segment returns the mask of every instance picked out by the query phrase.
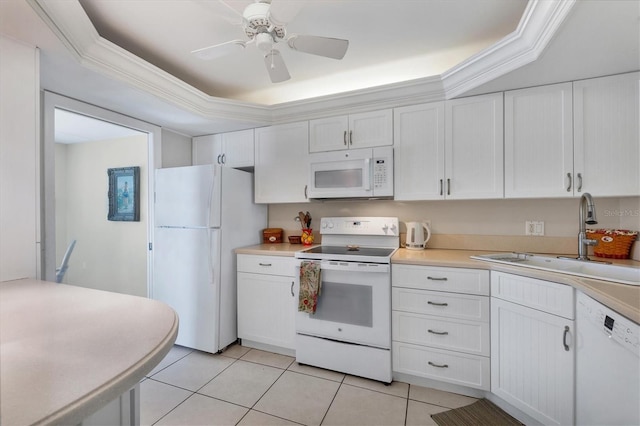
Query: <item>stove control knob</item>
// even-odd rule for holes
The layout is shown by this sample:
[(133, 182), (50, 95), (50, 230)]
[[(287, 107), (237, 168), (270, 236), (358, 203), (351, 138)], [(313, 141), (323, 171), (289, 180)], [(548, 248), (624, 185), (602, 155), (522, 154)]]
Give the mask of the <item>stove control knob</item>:
[(328, 225), (327, 222), (323, 221), (322, 222), (321, 227), (322, 229), (326, 229)]
[(392, 224), (390, 229), (391, 229), (392, 234), (394, 234), (394, 236), (397, 232), (397, 228), (395, 224)]

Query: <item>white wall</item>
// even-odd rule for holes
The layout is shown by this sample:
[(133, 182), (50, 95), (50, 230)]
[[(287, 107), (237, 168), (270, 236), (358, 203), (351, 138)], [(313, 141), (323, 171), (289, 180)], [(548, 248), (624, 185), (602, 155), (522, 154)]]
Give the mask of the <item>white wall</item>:
[(39, 206), (39, 170), (37, 166), (39, 159), (38, 145), (39, 131), (39, 68), (38, 50), (31, 46), (0, 36), (0, 281), (24, 278), (35, 278), (39, 277)]
[[(545, 237), (562, 237), (575, 238), (575, 251), (577, 251), (578, 213), (579, 199), (567, 199), (481, 200), (464, 201), (452, 200), (411, 202), (389, 201), (345, 201), (315, 202), (303, 204), (273, 204), (269, 206), (269, 227), (283, 228), (288, 231), (297, 231), (299, 226), (293, 219), (299, 211), (309, 211), (313, 218), (312, 227), (316, 229), (322, 216), (385, 216), (398, 217), (402, 221), (413, 221), (430, 220), (433, 234), (504, 236), (525, 236), (525, 221), (545, 221)], [(640, 229), (640, 196), (629, 198), (595, 198), (598, 225), (588, 226), (592, 228)], [(301, 232), (289, 232), (289, 235), (299, 235)], [(634, 247), (636, 253), (640, 253), (639, 247)], [(514, 245), (513, 250), (522, 250)], [(493, 249), (487, 245), (486, 250)], [(401, 224), (401, 232), (405, 229)]]
[(162, 161), (161, 165), (157, 165), (157, 168), (188, 166), (192, 165), (192, 146), (191, 137), (164, 129), (162, 129)]
[[(57, 260), (59, 264), (67, 244), (73, 239), (77, 240), (65, 279), (67, 283), (92, 288), (146, 297), (147, 293), (147, 181), (147, 158), (148, 144), (146, 135), (120, 139), (62, 146), (56, 144), (56, 219)], [(108, 181), (107, 168), (140, 166), (140, 222), (124, 222), (108, 221)]]

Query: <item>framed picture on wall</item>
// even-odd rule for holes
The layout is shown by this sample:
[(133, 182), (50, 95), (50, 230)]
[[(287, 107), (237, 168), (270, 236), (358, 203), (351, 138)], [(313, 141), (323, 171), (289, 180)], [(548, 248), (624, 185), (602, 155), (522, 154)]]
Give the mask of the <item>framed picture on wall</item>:
[(140, 168), (136, 166), (134, 167), (112, 168), (108, 169), (109, 186), (108, 191), (109, 206), (108, 217), (108, 221), (140, 221)]

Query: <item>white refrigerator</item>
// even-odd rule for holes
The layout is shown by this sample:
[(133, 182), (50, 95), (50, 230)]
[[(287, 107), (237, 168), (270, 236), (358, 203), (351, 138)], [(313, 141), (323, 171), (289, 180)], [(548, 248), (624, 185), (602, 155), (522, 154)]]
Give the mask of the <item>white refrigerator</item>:
[(179, 315), (179, 330), (176, 344), (212, 353), (218, 352), (237, 340), (236, 293), (236, 259), (234, 248), (261, 243), (261, 230), (267, 226), (267, 206), (253, 203), (253, 174), (235, 169), (213, 165), (192, 166), (158, 169), (155, 175), (155, 229), (152, 248), (153, 256), (153, 267), (152, 298), (170, 305)]

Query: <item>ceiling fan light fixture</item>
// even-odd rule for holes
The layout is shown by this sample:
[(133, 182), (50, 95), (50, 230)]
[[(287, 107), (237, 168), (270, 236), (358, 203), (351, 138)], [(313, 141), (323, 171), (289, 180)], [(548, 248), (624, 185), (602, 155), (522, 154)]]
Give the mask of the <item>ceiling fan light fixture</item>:
[(260, 50), (264, 52), (268, 52), (272, 50), (273, 46), (273, 38), (270, 33), (264, 32), (256, 35), (255, 38), (256, 45)]

